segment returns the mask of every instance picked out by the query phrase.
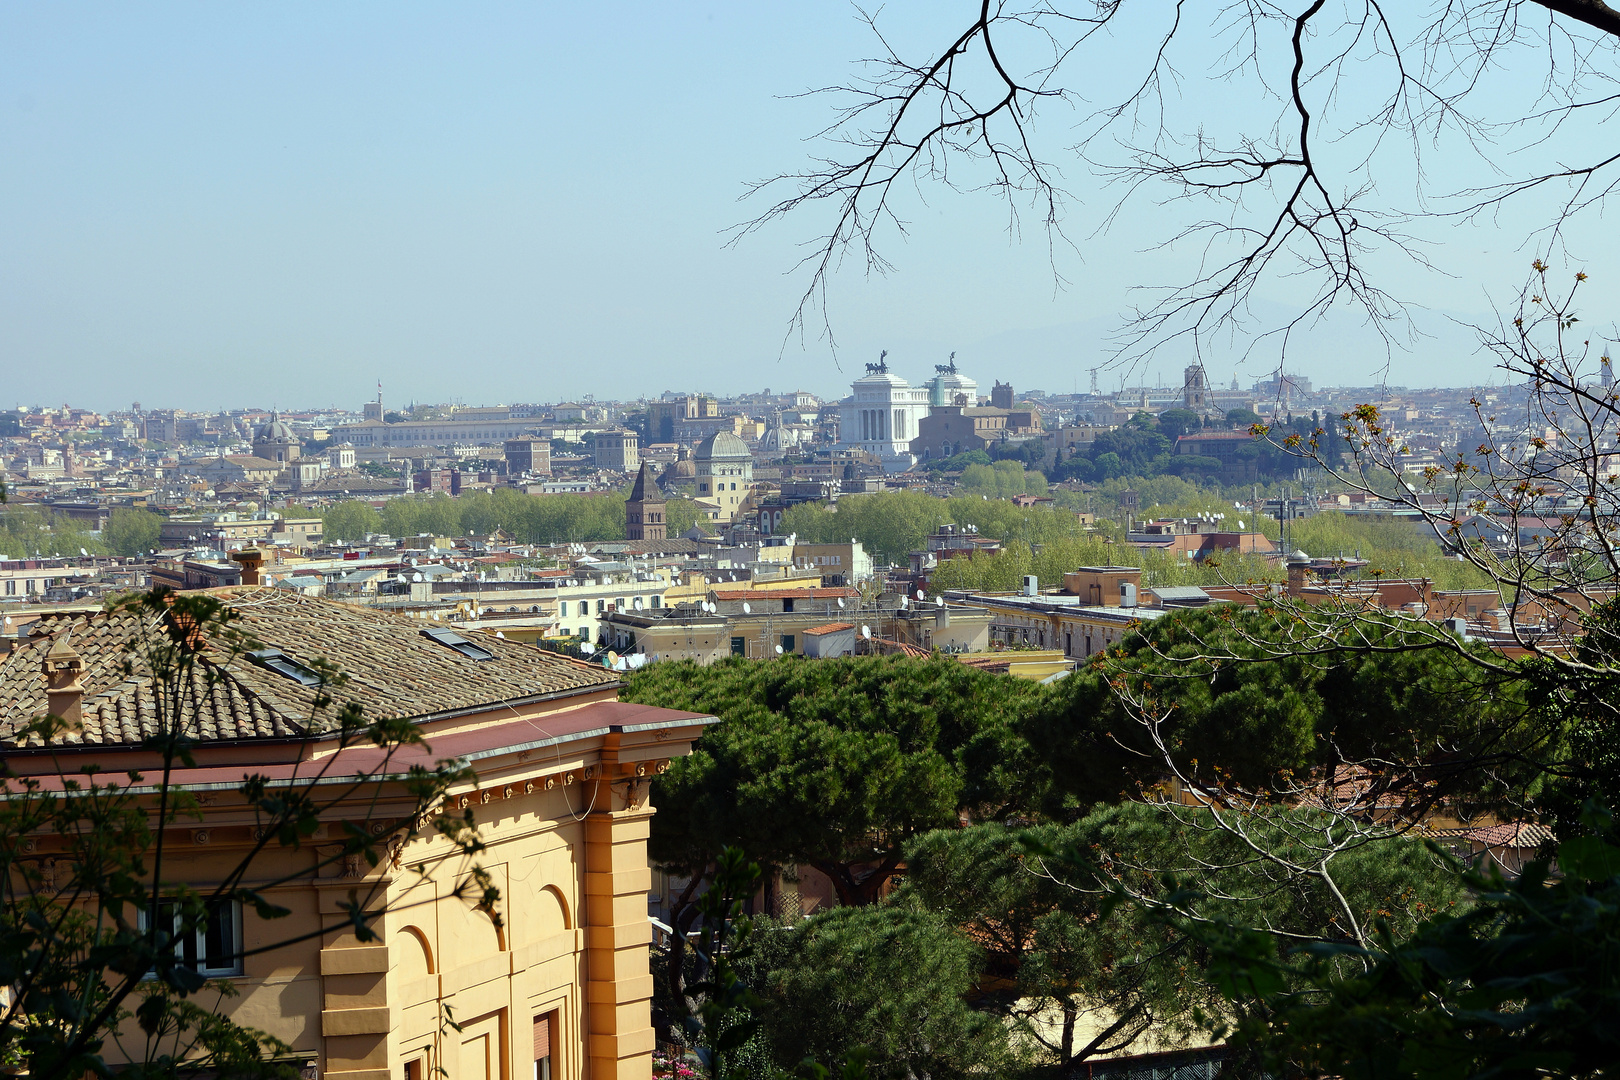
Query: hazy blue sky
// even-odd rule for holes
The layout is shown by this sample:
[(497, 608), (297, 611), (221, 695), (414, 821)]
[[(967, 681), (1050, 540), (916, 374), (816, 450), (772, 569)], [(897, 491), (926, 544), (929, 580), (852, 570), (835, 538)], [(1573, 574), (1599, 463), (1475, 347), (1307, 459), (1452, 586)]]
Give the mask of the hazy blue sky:
[[(739, 200), (748, 181), (803, 165), (829, 104), (789, 95), (849, 77), (849, 62), (874, 48), (848, 3), (755, 3), (728, 4), (4, 4), (0, 18), (0, 402), (159, 406), (356, 405), (383, 382), (385, 399), (485, 403), (654, 394), (666, 389), (845, 391), (851, 372), (885, 346), (899, 372), (921, 379), (952, 349), (974, 377), (1054, 390), (1081, 388), (1134, 283), (1177, 269), (1179, 254), (1144, 254), (1155, 221), (1127, 218), (1099, 239), (1079, 230), (1080, 253), (1060, 253), (1068, 287), (1056, 291), (1040, 234), (1009, 239), (1002, 210), (985, 198), (937, 192), (909, 206), (912, 238), (888, 243), (893, 275), (840, 274), (831, 295), (841, 370), (824, 340), (782, 342), (803, 281), (789, 272), (823, 220), (806, 215), (725, 248), (725, 229), (756, 211)], [(1471, 319), (1489, 307), (1480, 283), (1511, 292), (1530, 256), (1490, 226), (1450, 230), (1440, 254), (1471, 272), (1456, 281), (1396, 268), (1393, 279), (1420, 301)], [(1440, 336), (1393, 363), (1391, 382), (1446, 385), (1491, 378), (1465, 335), (1426, 315)], [(1340, 325), (1297, 348), (1291, 366), (1327, 384), (1372, 382), (1387, 360)], [(904, 0), (883, 12), (898, 41), (936, 44), (954, 33), (968, 5)], [(1146, 377), (1178, 378), (1185, 355), (1169, 354)], [(1061, 148), (1066, 117), (1047, 128)]]

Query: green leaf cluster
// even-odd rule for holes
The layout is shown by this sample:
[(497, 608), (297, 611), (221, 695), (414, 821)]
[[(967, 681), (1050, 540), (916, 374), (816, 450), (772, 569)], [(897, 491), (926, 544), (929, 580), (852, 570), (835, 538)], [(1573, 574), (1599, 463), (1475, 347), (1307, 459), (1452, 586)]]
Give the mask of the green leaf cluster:
[(1227, 975), (1227, 994), (1239, 1021), (1221, 1030), (1238, 1050), (1277, 1075), (1338, 1076), (1353, 1080), (1461, 1080), (1546, 1077), (1593, 1078), (1611, 1075), (1620, 1054), (1620, 850), (1611, 817), (1593, 803), (1586, 808), (1591, 834), (1563, 843), (1558, 852), (1559, 876), (1547, 861), (1534, 862), (1510, 880), (1498, 866), (1459, 873), (1474, 896), (1472, 905), (1425, 920), (1409, 934), (1381, 925), (1375, 944), (1365, 949), (1310, 947), (1279, 951), (1274, 943), (1230, 925), (1178, 925), (1183, 934), (1206, 945)]

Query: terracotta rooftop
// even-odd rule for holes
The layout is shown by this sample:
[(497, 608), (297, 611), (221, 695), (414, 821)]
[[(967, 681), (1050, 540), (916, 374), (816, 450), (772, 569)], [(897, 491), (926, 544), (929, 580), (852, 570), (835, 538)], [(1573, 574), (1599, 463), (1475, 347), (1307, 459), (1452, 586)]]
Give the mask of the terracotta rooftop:
[[(474, 631), (462, 635), (490, 656), (476, 660), (423, 635), (423, 629), (450, 629), (438, 624), (270, 588), (249, 587), (214, 591), (241, 615), (233, 625), (253, 637), (257, 648), (277, 649), (297, 665), (324, 658), (345, 673), (348, 682), (331, 692), (338, 702), (358, 701), (375, 717), (429, 717), (446, 713), (479, 711), (522, 700), (612, 688), (618, 677), (601, 667)], [(55, 641), (66, 634), (84, 662), (82, 732), (67, 741), (107, 746), (135, 744), (154, 732), (154, 692), (150, 672), (138, 665), (127, 674), (125, 644), (140, 634), (156, 632), (130, 614), (78, 614), (42, 618), (30, 627), (30, 641), (0, 660), (0, 744), (8, 743), (19, 726), (46, 711), (46, 688), (40, 662)], [(228, 740), (301, 736), (322, 730), (335, 706), (312, 718), (316, 689), (242, 656), (231, 657), (223, 645), (217, 653), (205, 654), (185, 706), (197, 740)]]
[(874, 648), (886, 654), (893, 653), (899, 653), (909, 657), (924, 659), (931, 655), (930, 650), (895, 639), (874, 635), (871, 639)]
[(830, 623), (807, 629), (801, 632), (807, 635), (819, 635), (854, 629), (854, 624), (850, 623)]
[[(400, 772), (415, 764), (430, 768), (438, 760), (455, 757), (472, 763), (599, 738), (611, 734), (655, 730), (669, 733), (719, 722), (713, 716), (616, 701), (600, 701), (577, 708), (568, 709), (507, 725), (484, 725), (468, 730), (436, 734), (430, 744), (417, 744), (386, 750), (364, 742), (343, 748), (330, 757), (329, 777), (374, 775), (381, 765)], [(202, 761), (192, 767), (177, 767), (170, 775), (170, 782), (194, 789), (238, 790), (244, 777), (241, 765)], [(43, 754), (31, 760), (15, 754), (10, 761), (48, 790), (60, 790), (67, 775), (37, 766), (51, 760)], [(307, 765), (295, 758), (254, 761), (254, 772), (273, 782), (308, 774)]]
[(1540, 824), (1518, 821), (1512, 821), (1495, 824), (1424, 830), (1426, 835), (1440, 839), (1457, 839), (1479, 844), (1486, 847), (1507, 847), (1534, 848), (1553, 839), (1554, 835), (1550, 829)]
[(1005, 653), (994, 653), (992, 654), (982, 654), (962, 655), (958, 656), (959, 661), (965, 665), (981, 670), (994, 673), (1009, 673), (1014, 657)]

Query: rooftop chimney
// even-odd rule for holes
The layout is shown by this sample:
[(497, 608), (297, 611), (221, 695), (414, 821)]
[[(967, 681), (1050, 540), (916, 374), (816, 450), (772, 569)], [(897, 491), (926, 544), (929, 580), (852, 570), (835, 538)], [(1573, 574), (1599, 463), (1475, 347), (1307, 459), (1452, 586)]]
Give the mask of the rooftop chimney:
[(78, 731), (82, 722), (82, 701), (84, 690), (80, 680), (84, 667), (83, 660), (70, 644), (70, 632), (56, 638), (42, 663), (42, 671), (47, 682), (48, 712), (67, 722), (71, 731)]
[(247, 548), (231, 553), (230, 558), (241, 566), (241, 584), (245, 586), (257, 586), (262, 584), (262, 568), (264, 561), (264, 553), (257, 548)]
[(1296, 550), (1288, 556), (1285, 563), (1288, 577), (1288, 592), (1293, 595), (1297, 595), (1306, 587), (1310, 566), (1310, 558), (1303, 550)]

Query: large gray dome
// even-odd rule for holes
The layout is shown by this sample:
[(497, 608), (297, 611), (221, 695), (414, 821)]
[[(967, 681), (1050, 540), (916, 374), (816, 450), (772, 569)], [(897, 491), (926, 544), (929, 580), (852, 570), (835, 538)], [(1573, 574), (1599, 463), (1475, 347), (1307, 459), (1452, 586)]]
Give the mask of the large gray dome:
[(730, 431), (720, 431), (700, 442), (693, 457), (699, 461), (734, 460), (751, 460), (752, 456), (747, 447), (740, 438)]

